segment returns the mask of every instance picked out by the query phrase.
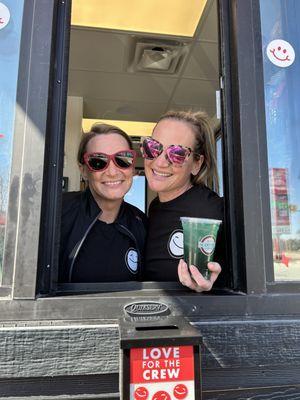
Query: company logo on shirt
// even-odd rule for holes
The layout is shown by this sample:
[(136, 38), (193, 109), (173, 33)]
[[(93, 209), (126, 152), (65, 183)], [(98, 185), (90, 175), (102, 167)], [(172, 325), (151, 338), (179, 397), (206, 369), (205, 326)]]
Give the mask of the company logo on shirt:
[(179, 258), (183, 257), (184, 252), (183, 239), (183, 234), (182, 230), (176, 230), (171, 233), (171, 234), (169, 238), (167, 246), (169, 254), (174, 258)]
[(215, 248), (215, 242), (216, 244), (215, 237), (211, 235), (208, 235), (204, 237), (198, 242), (198, 247), (203, 254), (207, 256), (210, 256), (213, 252)]
[(127, 267), (131, 273), (136, 274), (138, 270), (138, 254), (135, 248), (129, 248), (126, 253), (125, 258), (125, 262)]

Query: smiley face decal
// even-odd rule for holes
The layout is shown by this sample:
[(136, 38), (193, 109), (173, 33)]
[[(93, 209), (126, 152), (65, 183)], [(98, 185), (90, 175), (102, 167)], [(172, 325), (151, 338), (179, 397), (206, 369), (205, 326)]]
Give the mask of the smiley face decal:
[(10, 12), (6, 5), (4, 5), (1, 1), (0, 4), (0, 30), (4, 28), (9, 22), (10, 18)]
[(171, 400), (171, 398), (169, 394), (165, 391), (160, 391), (156, 392), (152, 398), (152, 400)]
[(125, 258), (125, 262), (127, 267), (131, 273), (136, 274), (138, 270), (138, 254), (135, 248), (129, 248), (126, 253)]
[(171, 233), (171, 234), (169, 238), (167, 247), (168, 249), (169, 254), (174, 258), (179, 258), (183, 257), (184, 250), (183, 241), (183, 234), (182, 230), (176, 230)]
[(134, 399), (137, 400), (147, 400), (149, 395), (149, 394), (148, 390), (144, 387), (142, 386), (138, 386), (134, 393)]
[(174, 395), (176, 399), (181, 400), (186, 398), (188, 394), (188, 390), (186, 386), (187, 385), (181, 384), (177, 384), (174, 389), (173, 392)]
[(279, 67), (283, 67), (284, 68), (289, 66), (292, 65), (295, 59), (295, 52), (293, 48), (289, 42), (279, 39), (271, 41), (268, 45), (266, 52), (269, 59), (273, 64)]

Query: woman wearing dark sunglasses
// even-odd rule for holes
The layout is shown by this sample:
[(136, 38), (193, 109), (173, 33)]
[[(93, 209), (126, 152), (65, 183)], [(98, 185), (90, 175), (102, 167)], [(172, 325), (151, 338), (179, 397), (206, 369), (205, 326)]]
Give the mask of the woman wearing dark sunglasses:
[[(183, 260), (183, 235), (180, 217), (185, 216), (223, 220), (223, 201), (218, 195), (207, 187), (207, 183), (218, 182), (215, 154), (215, 146), (214, 135), (206, 115), (200, 112), (195, 113), (181, 111), (175, 112), (171, 111), (161, 117), (153, 131), (152, 137), (144, 139), (141, 144), (141, 151), (145, 161), (145, 173), (151, 190), (157, 192), (158, 196), (151, 204), (149, 210), (149, 227), (146, 248), (145, 265), (145, 276), (146, 280), (163, 281), (175, 281), (179, 279), (182, 284), (198, 292), (210, 290), (221, 271), (220, 263), (211, 262), (207, 265), (211, 272), (210, 280), (206, 280), (195, 266), (188, 267)], [(223, 243), (217, 243), (216, 253), (217, 258)]]
[(60, 265), (59, 282), (116, 282), (140, 279), (141, 269), (141, 260), (145, 237), (145, 216), (140, 210), (124, 201), (124, 196), (129, 190), (132, 184), (136, 154), (133, 148), (131, 140), (127, 134), (117, 127), (104, 124), (95, 124), (90, 132), (83, 135), (78, 152), (78, 162), (82, 177), (87, 182), (87, 189), (83, 192), (71, 192), (64, 194), (63, 200), (61, 228)]

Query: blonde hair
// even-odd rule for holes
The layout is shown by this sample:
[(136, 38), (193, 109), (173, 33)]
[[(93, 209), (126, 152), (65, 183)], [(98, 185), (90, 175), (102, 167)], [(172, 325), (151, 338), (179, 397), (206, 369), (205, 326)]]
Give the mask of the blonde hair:
[(216, 153), (216, 148), (215, 135), (208, 116), (205, 112), (199, 111), (195, 112), (191, 111), (169, 111), (160, 117), (157, 123), (163, 120), (168, 119), (179, 120), (177, 121), (186, 122), (191, 127), (195, 135), (195, 139), (194, 158), (198, 160), (200, 155), (204, 155), (204, 159), (200, 169), (197, 175), (191, 175), (191, 183), (194, 185), (204, 184), (212, 188), (216, 191), (218, 191), (219, 183), (217, 170)]

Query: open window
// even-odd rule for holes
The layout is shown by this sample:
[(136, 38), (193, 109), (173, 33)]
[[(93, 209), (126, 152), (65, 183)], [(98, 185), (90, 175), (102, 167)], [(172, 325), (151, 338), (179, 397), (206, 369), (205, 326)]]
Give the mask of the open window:
[[(146, 4), (136, 3), (134, 14), (124, 1), (121, 6), (108, 5), (105, 12), (98, 12), (100, 6), (97, 1), (90, 1), (88, 7), (85, 1), (72, 1), (70, 27), (63, 17), (57, 22), (65, 36), (65, 48), (62, 48), (63, 36), (57, 37), (57, 52), (62, 54), (57, 58), (68, 73), (68, 84), (67, 93), (60, 92), (62, 105), (67, 97), (65, 130), (60, 124), (61, 135), (64, 139), (63, 161), (60, 155), (64, 192), (82, 190), (84, 185), (81, 180), (76, 158), (77, 149), (83, 132), (88, 132), (94, 122), (103, 122), (118, 126), (131, 136), (138, 154), (137, 165), (139, 172), (134, 186), (142, 185), (143, 193), (135, 189), (126, 197), (131, 202), (136, 203), (145, 196), (145, 203), (140, 206), (146, 210), (156, 194), (146, 187), (143, 174), (143, 161), (138, 149), (141, 137), (151, 135), (154, 125), (160, 115), (169, 110), (205, 110), (209, 116), (216, 135), (219, 175), (223, 187), (223, 150), (220, 85), (220, 46), (218, 1), (214, 0), (203, 1), (187, 9), (185, 2), (172, 3), (172, 19), (169, 12), (169, 3), (162, 5), (156, 1)], [(51, 271), (42, 268), (39, 273), (39, 284), (41, 292), (56, 291), (58, 260), (53, 254), (57, 249), (57, 243), (49, 252), (42, 251), (41, 265), (55, 265)], [(59, 284), (59, 290), (113, 290), (145, 287), (143, 283), (124, 282), (108, 284), (75, 285)], [(58, 200), (57, 213), (48, 221), (59, 238), (59, 205), (62, 191), (57, 187), (57, 193), (52, 193)], [(172, 282), (165, 288), (183, 289), (178, 283)], [(159, 18), (152, 19), (145, 18), (145, 15), (155, 15), (159, 6)], [(61, 152), (62, 139), (57, 141), (56, 152)], [(68, 46), (68, 32), (70, 36), (70, 46)], [(46, 261), (47, 257), (52, 259), (51, 263)], [(49, 197), (48, 204), (53, 204)]]

